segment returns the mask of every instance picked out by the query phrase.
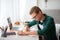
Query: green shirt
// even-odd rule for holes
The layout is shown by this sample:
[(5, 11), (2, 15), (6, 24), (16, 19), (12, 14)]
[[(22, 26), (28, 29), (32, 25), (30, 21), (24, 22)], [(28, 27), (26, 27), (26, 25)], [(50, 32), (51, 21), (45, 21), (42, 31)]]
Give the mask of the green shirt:
[[(38, 35), (43, 35), (44, 36), (44, 40), (57, 40), (56, 34), (56, 30), (54, 20), (52, 17), (48, 16), (45, 14), (44, 13), (45, 19), (43, 21), (43, 28), (44, 29), (40, 30), (37, 31)], [(37, 24), (38, 26), (39, 23), (35, 20), (34, 20), (30, 22), (26, 25), (30, 27)]]

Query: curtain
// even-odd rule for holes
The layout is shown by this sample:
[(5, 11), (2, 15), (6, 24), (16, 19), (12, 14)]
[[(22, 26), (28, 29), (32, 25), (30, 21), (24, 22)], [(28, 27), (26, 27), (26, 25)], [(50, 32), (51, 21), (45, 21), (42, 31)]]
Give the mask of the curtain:
[(20, 19), (19, 17), (20, 15), (20, 11), (19, 4), (20, 0), (0, 0), (0, 26), (4, 26), (7, 25), (7, 18), (10, 17), (12, 22), (14, 22)]
[(28, 21), (30, 18), (29, 12), (31, 8), (32, 7), (37, 5), (37, 0), (0, 0), (0, 26), (3, 26), (7, 25), (7, 18), (10, 17), (12, 22), (14, 23), (16, 21), (21, 21), (19, 22), (23, 21), (21, 22)]

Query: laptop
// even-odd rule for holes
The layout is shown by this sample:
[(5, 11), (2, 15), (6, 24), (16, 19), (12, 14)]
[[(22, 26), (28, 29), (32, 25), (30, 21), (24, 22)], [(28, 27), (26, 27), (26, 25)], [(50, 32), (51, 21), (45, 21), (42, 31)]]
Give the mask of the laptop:
[(16, 30), (17, 31), (19, 27), (15, 26), (12, 25), (11, 18), (9, 16), (7, 19), (10, 30)]

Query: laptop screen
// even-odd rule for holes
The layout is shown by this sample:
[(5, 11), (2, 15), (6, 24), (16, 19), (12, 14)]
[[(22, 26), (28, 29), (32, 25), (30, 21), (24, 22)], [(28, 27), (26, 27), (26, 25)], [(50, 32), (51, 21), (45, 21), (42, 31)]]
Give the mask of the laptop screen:
[(9, 16), (7, 19), (10, 30), (11, 30), (13, 26), (12, 25), (11, 18)]

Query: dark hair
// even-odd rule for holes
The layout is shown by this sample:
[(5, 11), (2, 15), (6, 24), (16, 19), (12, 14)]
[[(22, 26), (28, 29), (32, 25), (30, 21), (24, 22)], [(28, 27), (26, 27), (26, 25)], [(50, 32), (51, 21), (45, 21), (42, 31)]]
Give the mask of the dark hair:
[(34, 11), (36, 14), (39, 13), (39, 11), (42, 13), (41, 9), (37, 6), (35, 6), (31, 8), (30, 13), (31, 15)]

